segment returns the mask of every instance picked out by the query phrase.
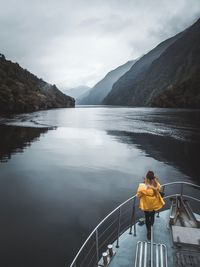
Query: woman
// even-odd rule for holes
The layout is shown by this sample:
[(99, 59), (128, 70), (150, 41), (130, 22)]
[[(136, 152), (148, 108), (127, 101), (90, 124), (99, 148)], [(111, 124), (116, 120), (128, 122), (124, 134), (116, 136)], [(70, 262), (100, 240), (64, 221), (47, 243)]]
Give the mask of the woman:
[(137, 196), (139, 197), (140, 201), (140, 209), (144, 211), (145, 216), (145, 220), (147, 231), (147, 239), (151, 239), (151, 227), (154, 223), (155, 211), (159, 210), (163, 207), (165, 203), (163, 199), (160, 194), (160, 189), (161, 187), (159, 183), (157, 178), (154, 176), (154, 172), (152, 171), (148, 171), (144, 180), (144, 183), (140, 183), (137, 192)]

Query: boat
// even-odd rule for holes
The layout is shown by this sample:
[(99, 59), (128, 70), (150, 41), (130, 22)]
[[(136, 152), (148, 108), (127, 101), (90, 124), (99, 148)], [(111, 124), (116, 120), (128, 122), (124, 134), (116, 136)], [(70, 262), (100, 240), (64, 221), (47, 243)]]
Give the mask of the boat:
[(185, 266), (200, 267), (200, 186), (189, 182), (179, 181), (167, 183), (162, 185), (162, 190), (166, 204), (155, 216), (155, 222), (151, 230), (151, 240), (147, 240), (146, 233), (146, 228), (143, 214), (139, 209), (139, 203), (138, 199), (135, 195), (125, 201), (108, 214), (95, 228), (88, 237), (78, 252), (71, 264), (70, 267), (148, 267), (187, 267)]

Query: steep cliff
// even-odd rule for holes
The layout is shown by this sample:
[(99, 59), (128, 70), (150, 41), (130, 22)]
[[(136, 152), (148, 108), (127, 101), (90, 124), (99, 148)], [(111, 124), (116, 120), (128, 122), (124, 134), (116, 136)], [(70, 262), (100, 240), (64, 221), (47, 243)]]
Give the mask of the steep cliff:
[(83, 104), (96, 105), (101, 104), (102, 100), (105, 98), (112, 88), (113, 84), (125, 73), (129, 70), (136, 61), (137, 60), (132, 60), (134, 61), (129, 61), (126, 63), (109, 72), (105, 77), (94, 86), (86, 96), (80, 97), (77, 101), (78, 104)]
[(55, 85), (51, 85), (40, 79), (25, 69), (21, 68), (18, 63), (13, 63), (5, 59), (4, 55), (0, 54), (0, 113), (26, 112), (37, 111), (35, 110), (45, 109), (67, 107), (74, 107), (75, 103), (74, 99), (62, 93)]
[[(173, 80), (172, 76), (175, 77), (177, 72), (181, 72), (179, 65), (181, 60), (177, 61), (177, 57), (184, 60), (185, 54), (178, 55), (182, 52), (178, 50), (185, 46), (184, 40), (185, 36), (187, 36), (191, 29), (189, 28), (173, 37), (164, 41), (148, 53), (135, 63), (131, 69), (124, 75), (114, 84), (112, 89), (106, 98), (104, 99), (103, 104), (120, 105), (140, 106), (144, 106), (151, 105), (153, 98), (170, 85)], [(188, 45), (187, 41), (185, 45)], [(193, 35), (196, 36), (196, 33)]]

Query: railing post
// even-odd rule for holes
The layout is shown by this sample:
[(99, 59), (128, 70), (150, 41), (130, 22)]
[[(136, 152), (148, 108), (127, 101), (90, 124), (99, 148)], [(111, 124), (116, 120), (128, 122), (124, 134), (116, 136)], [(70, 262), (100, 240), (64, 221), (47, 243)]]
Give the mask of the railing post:
[(150, 266), (153, 267), (153, 254), (154, 256), (153, 249), (153, 226), (151, 226), (151, 237), (150, 252), (150, 258), (151, 256), (150, 261)]
[[(165, 186), (162, 187), (162, 192), (165, 193)], [(157, 216), (159, 219), (159, 214), (160, 212), (158, 211)]]
[(119, 248), (119, 242), (120, 230), (120, 226), (121, 212), (121, 207), (119, 208), (118, 219), (118, 224), (117, 237), (117, 241), (116, 248)]
[(98, 267), (99, 257), (99, 250), (98, 237), (98, 230), (97, 228), (95, 232), (96, 236), (96, 257), (97, 267)]
[(135, 217), (135, 212), (136, 200), (136, 196), (133, 200), (133, 205), (131, 217), (130, 229), (129, 234), (132, 234), (132, 227), (134, 224), (134, 236), (136, 236), (136, 229), (135, 220), (136, 222)]
[[(133, 220), (134, 228), (134, 236), (136, 236), (136, 218), (135, 209), (134, 211), (134, 216)], [(134, 199), (134, 210), (136, 206), (136, 196)]]
[(181, 184), (181, 197), (183, 194), (183, 188), (184, 184), (182, 182)]

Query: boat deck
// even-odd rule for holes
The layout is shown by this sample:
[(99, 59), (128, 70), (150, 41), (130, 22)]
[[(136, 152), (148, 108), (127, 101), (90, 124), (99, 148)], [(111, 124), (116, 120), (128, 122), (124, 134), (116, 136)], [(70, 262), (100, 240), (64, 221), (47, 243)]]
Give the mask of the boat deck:
[[(168, 209), (160, 212), (159, 216), (155, 215), (155, 222), (153, 228), (153, 238), (148, 242), (147, 237), (146, 224), (141, 225), (142, 220), (135, 224), (135, 220), (138, 220), (138, 207), (136, 195), (133, 196), (125, 201), (113, 210), (95, 227), (82, 246), (75, 257), (70, 267), (82, 266), (126, 267), (145, 267), (149, 266), (154, 267), (186, 267), (190, 266), (195, 267), (200, 267), (200, 219), (199, 202), (200, 204), (199, 194), (200, 186), (186, 182), (179, 181), (162, 185), (166, 200), (171, 200), (167, 203)], [(130, 234), (131, 228), (136, 234)], [(171, 194), (169, 188), (172, 188), (174, 193)], [(113, 240), (117, 241), (112, 244)]]
[[(119, 248), (116, 248), (116, 241), (113, 245), (113, 249), (116, 253), (109, 265), (109, 267), (134, 267), (135, 259), (136, 252), (135, 251), (138, 241), (148, 241), (146, 235), (146, 224), (140, 226), (137, 222), (136, 226), (137, 228), (136, 232), (136, 236), (129, 234), (129, 230), (128, 230), (120, 236), (119, 243)], [(160, 212), (159, 217), (155, 216), (155, 221), (153, 229), (153, 242), (157, 244), (164, 244), (167, 248), (167, 255), (168, 267), (173, 267), (177, 265), (174, 262), (174, 252), (175, 252), (173, 243), (172, 238), (171, 230), (169, 226), (169, 218), (170, 210), (167, 210)], [(196, 219), (200, 221), (200, 217), (198, 214), (194, 214)], [(194, 264), (195, 265), (186, 265), (189, 266), (199, 266)], [(150, 261), (149, 264), (147, 262), (147, 266), (150, 266)], [(185, 264), (180, 266), (186, 266)], [(198, 261), (199, 264), (199, 258)], [(190, 257), (191, 259), (191, 254)]]
[[(146, 228), (145, 224), (141, 226), (137, 223), (136, 226), (137, 227), (136, 236), (132, 234), (130, 235), (128, 230), (123, 234), (120, 236), (119, 243), (119, 248), (116, 248), (116, 243), (113, 244), (113, 248), (116, 253), (109, 265), (109, 267), (132, 267), (134, 266), (135, 258), (135, 250), (138, 241), (147, 241), (146, 232)], [(173, 245), (172, 241), (171, 232), (168, 224), (169, 220), (169, 210), (167, 210), (160, 213), (159, 217), (155, 216), (154, 231), (153, 229), (154, 235), (153, 233), (154, 243), (158, 243), (165, 244), (167, 248), (168, 260), (168, 266), (170, 267), (174, 266), (173, 263)]]

